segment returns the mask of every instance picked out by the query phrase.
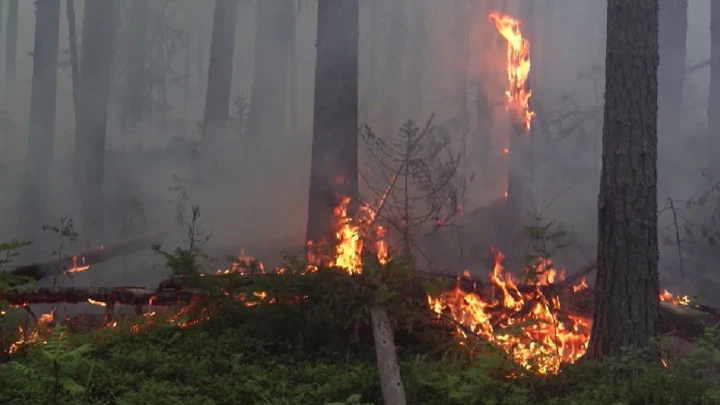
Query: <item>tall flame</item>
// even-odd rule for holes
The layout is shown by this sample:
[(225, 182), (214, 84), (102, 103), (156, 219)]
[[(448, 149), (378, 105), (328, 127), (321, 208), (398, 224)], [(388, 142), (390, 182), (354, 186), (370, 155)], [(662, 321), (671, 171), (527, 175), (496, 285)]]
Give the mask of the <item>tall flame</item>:
[(498, 31), (507, 41), (507, 59), (506, 66), (508, 77), (507, 103), (506, 108), (512, 112), (518, 122), (527, 132), (530, 128), (530, 124), (535, 112), (530, 111), (529, 106), (530, 90), (526, 89), (531, 65), (530, 58), (530, 42), (522, 36), (520, 28), (520, 21), (499, 12), (491, 11), (488, 16), (489, 21), (495, 24)]

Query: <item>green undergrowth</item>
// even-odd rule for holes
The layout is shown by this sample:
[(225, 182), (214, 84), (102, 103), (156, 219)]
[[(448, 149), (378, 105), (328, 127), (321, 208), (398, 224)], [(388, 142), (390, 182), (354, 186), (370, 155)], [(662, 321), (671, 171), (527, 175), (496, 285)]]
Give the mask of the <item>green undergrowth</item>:
[[(121, 404), (126, 405), (187, 404), (192, 405), (229, 404), (317, 405), (330, 404), (382, 404), (371, 339), (363, 335), (364, 328), (333, 327), (333, 322), (302, 324), (281, 305), (225, 309), (206, 322), (184, 329), (158, 324), (131, 335), (121, 324), (114, 330), (97, 330), (84, 333), (71, 333), (63, 326), (57, 327), (46, 343), (32, 346), (0, 365), (0, 404)], [(430, 331), (412, 333), (398, 331), (398, 339), (401, 367), (409, 405), (525, 404), (570, 405), (643, 404), (664, 405), (720, 404), (720, 397), (714, 387), (712, 370), (698, 360), (716, 352), (697, 346), (695, 351), (674, 362), (670, 372), (657, 365), (642, 365), (630, 355), (622, 361), (609, 364), (586, 363), (569, 367), (556, 377), (540, 377), (523, 374), (498, 353), (480, 346), (478, 355), (471, 357), (466, 349)]]

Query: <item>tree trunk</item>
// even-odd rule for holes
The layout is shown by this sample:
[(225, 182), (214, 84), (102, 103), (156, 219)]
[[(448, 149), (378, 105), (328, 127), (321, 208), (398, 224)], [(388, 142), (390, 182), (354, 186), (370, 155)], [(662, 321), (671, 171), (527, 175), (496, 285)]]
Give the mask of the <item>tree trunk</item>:
[(620, 356), (623, 348), (638, 349), (648, 347), (658, 331), (658, 298), (659, 294), (657, 216), (657, 76), (659, 60), (658, 45), (658, 0), (608, 0), (607, 16), (606, 71), (602, 164), (598, 210), (598, 264), (593, 327), (587, 355), (592, 359), (613, 358)]
[(6, 80), (5, 105), (8, 106), (12, 104), (15, 96), (16, 78), (16, 64), (17, 48), (18, 26), (18, 0), (9, 0), (8, 9), (5, 62), (6, 68)]
[(470, 19), (469, 16), (472, 10), (468, 5), (468, 0), (456, 0), (454, 6), (454, 15), (455, 23), (453, 28), (454, 56), (453, 64), (454, 81), (453, 91), (454, 95), (453, 100), (464, 124), (467, 123), (468, 112), (467, 103), (468, 99), (467, 97), (469, 50), (468, 35)]
[[(23, 232), (37, 232), (46, 216), (46, 202), (49, 198), (50, 177), (53, 155), (53, 143), (56, 115), (57, 71), (59, 36), (60, 0), (36, 0), (35, 39), (33, 53), (33, 73), (31, 87), (31, 97), (29, 121), (29, 132), (25, 162), (26, 170), (22, 200), (22, 219), (26, 228)], [(17, 17), (17, 8), (10, 15)], [(14, 24), (18, 23), (15, 17)]]
[(423, 91), (423, 79), (425, 67), (425, 50), (429, 48), (429, 41), (426, 24), (427, 4), (426, 0), (415, 0), (410, 3), (410, 9), (409, 36), (411, 39), (410, 54), (408, 70), (404, 73), (405, 83), (404, 88), (407, 93), (408, 109), (408, 116), (418, 122), (422, 120), (420, 116), (423, 112), (423, 105), (422, 101)]
[(710, 21), (710, 41), (711, 45), (709, 97), (707, 111), (708, 118), (709, 148), (709, 160), (708, 165), (712, 182), (717, 182), (720, 177), (720, 3), (711, 0), (710, 5), (711, 14)]
[(311, 176), (309, 194), (308, 222), (306, 236), (307, 240), (318, 241), (326, 240), (332, 232), (333, 209), (343, 195), (354, 199), (358, 197), (358, 71), (359, 45), (359, 0), (319, 0), (318, 11), (317, 46), (314, 105), (314, 131), (312, 145)]
[(72, 91), (74, 116), (75, 133), (77, 133), (80, 123), (79, 89), (79, 83), (80, 79), (79, 72), (79, 59), (77, 49), (77, 39), (76, 16), (74, 0), (67, 0), (66, 14), (68, 25), (70, 62), (71, 70)]
[(293, 3), (287, 0), (262, 0), (256, 6), (256, 26), (254, 60), (254, 76), (251, 94), (248, 128), (248, 134), (263, 145), (268, 144), (267, 139), (284, 139), (287, 134), (288, 76), (290, 45), (294, 40), (293, 21), (295, 19)]
[(385, 105), (381, 115), (380, 124), (382, 130), (379, 136), (389, 137), (394, 135), (397, 131), (400, 124), (405, 119), (400, 117), (400, 94), (403, 89), (402, 85), (403, 69), (403, 58), (407, 41), (406, 2), (400, 1), (390, 0), (389, 13), (390, 34), (388, 40), (388, 47), (385, 59), (385, 66), (383, 79), (386, 87), (381, 94), (385, 101)]
[(289, 43), (288, 56), (289, 63), (286, 71), (288, 86), (288, 124), (289, 132), (292, 136), (296, 136), (298, 129), (298, 76), (297, 43), (298, 39), (297, 32), (297, 21), (299, 17), (299, 8), (297, 2), (292, 2), (293, 6), (293, 15), (290, 21), (289, 31), (292, 33)]
[(116, 7), (100, 2), (90, 1), (85, 4), (83, 23), (80, 92), (79, 102), (80, 108), (80, 122), (75, 141), (74, 175), (76, 195), (80, 197), (81, 215), (81, 235), (87, 240), (101, 241), (104, 235), (104, 220), (105, 208), (103, 187), (105, 163), (105, 148), (110, 87), (115, 41)]
[(687, 19), (688, 0), (659, 0), (659, 41), (660, 63), (658, 69), (658, 151), (659, 159), (663, 164), (658, 165), (659, 173), (659, 183), (658, 198), (664, 200), (671, 197), (670, 193), (677, 190), (677, 181), (674, 181), (675, 171), (674, 156), (681, 137), (682, 105), (684, 84), (686, 73), (686, 42), (688, 26)]
[(371, 310), (371, 318), (378, 372), (383, 397), (384, 401), (384, 405), (405, 405), (407, 402), (405, 396), (404, 386), (401, 377), (394, 339), (393, 329), (387, 311), (379, 307), (375, 306)]
[(146, 87), (145, 66), (148, 20), (150, 12), (149, 0), (133, 0), (130, 4), (130, 15), (131, 27), (129, 35), (125, 73), (122, 118), (121, 123), (123, 131), (132, 130), (134, 126), (142, 122), (148, 109), (145, 91)]
[(209, 65), (208, 70), (202, 140), (203, 148), (206, 148), (214, 142), (227, 125), (229, 114), (229, 107), (232, 83), (233, 64), (235, 45), (235, 33), (237, 17), (238, 0), (216, 0), (214, 12)]

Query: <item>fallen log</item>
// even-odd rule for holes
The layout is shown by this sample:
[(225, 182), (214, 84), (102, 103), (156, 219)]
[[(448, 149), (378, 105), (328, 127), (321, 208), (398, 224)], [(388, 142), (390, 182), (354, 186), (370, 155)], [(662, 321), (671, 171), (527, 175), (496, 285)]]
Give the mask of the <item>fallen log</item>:
[(115, 258), (125, 255), (132, 254), (142, 250), (151, 248), (154, 245), (159, 243), (167, 234), (163, 231), (155, 231), (131, 238), (105, 245), (99, 245), (88, 250), (76, 253), (65, 258), (42, 263), (37, 263), (13, 267), (11, 266), (10, 274), (16, 276), (37, 281), (60, 274), (77, 272), (87, 270), (90, 266)]
[(13, 291), (0, 297), (11, 306), (20, 307), (33, 304), (50, 304), (65, 303), (69, 304), (92, 303), (100, 305), (107, 304), (116, 304), (136, 306), (152, 305), (163, 306), (175, 305), (179, 303), (188, 302), (199, 294), (188, 291), (166, 290), (159, 290), (141, 287), (116, 287), (112, 288), (98, 287), (66, 287), (64, 288), (41, 288), (34, 291)]

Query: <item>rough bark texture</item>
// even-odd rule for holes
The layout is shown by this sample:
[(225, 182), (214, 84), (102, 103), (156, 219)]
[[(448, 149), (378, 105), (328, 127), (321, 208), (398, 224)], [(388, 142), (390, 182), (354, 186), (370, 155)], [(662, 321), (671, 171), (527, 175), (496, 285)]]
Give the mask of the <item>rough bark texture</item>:
[(125, 90), (123, 104), (122, 126), (123, 130), (131, 129), (143, 120), (147, 110), (147, 106), (145, 94), (146, 85), (145, 70), (145, 64), (147, 36), (147, 30), (150, 8), (148, 0), (133, 0), (130, 4), (130, 15), (132, 27), (127, 45), (127, 59), (125, 67)]
[(104, 233), (105, 210), (104, 195), (105, 148), (110, 87), (113, 62), (116, 23), (115, 19), (116, 7), (104, 3), (91, 1), (86, 3), (84, 14), (81, 64), (80, 69), (80, 124), (76, 134), (75, 143), (74, 175), (76, 195), (80, 196), (81, 216), (81, 235), (89, 241), (101, 241)]
[(686, 74), (686, 42), (688, 26), (687, 19), (688, 0), (659, 0), (659, 45), (660, 61), (658, 69), (658, 150), (659, 160), (665, 163), (658, 165), (659, 173), (658, 197), (662, 200), (667, 199), (673, 191), (677, 192), (673, 179), (674, 171), (673, 159), (681, 134), (683, 88)]
[(622, 347), (645, 348), (658, 332), (658, 298), (659, 293), (657, 223), (657, 73), (659, 60), (657, 36), (658, 32), (658, 0), (641, 0), (630, 2), (623, 0), (608, 0), (607, 19), (606, 74), (601, 181), (598, 206), (598, 264), (593, 329), (588, 350), (589, 357), (595, 359), (620, 356)]
[(387, 311), (376, 306), (371, 309), (371, 318), (378, 372), (382, 392), (385, 405), (405, 405), (406, 402), (404, 386), (401, 377), (394, 339), (393, 329)]
[(282, 139), (286, 137), (288, 126), (287, 122), (288, 102), (288, 75), (296, 72), (289, 72), (291, 43), (294, 39), (294, 10), (293, 3), (285, 0), (266, 0), (258, 2), (256, 9), (256, 26), (254, 60), (255, 64), (253, 84), (251, 94), (248, 133), (264, 145), (269, 144), (266, 139)]
[(22, 213), (20, 217), (25, 227), (24, 232), (36, 232), (45, 218), (49, 187), (50, 169), (53, 157), (53, 143), (56, 115), (57, 69), (59, 36), (60, 0), (37, 0), (36, 5), (35, 40), (33, 52), (33, 73), (31, 87), (31, 96), (26, 163), (26, 177), (24, 182), (22, 198)]
[(235, 46), (235, 33), (237, 17), (238, 0), (216, 0), (215, 4), (207, 81), (205, 106), (203, 122), (203, 129), (202, 144), (206, 146), (212, 143), (226, 127), (229, 115), (229, 107), (232, 84), (233, 63)]
[(332, 229), (333, 209), (344, 195), (354, 199), (358, 196), (358, 68), (359, 42), (359, 9), (358, 0), (319, 0), (318, 7), (317, 54), (316, 61), (314, 107), (314, 131), (312, 145), (311, 176), (309, 194), (308, 222), (306, 236), (307, 240), (322, 241), (331, 235)]
[(6, 83), (5, 100), (7, 105), (14, 100), (16, 79), (16, 64), (17, 48), (18, 26), (18, 0), (9, 0), (8, 7), (8, 11), (5, 56), (6, 76)]
[(717, 181), (720, 176), (720, 3), (711, 0), (710, 5), (711, 14), (710, 21), (710, 39), (711, 45), (709, 97), (707, 111), (708, 119), (709, 139), (709, 163), (708, 163), (713, 181)]

